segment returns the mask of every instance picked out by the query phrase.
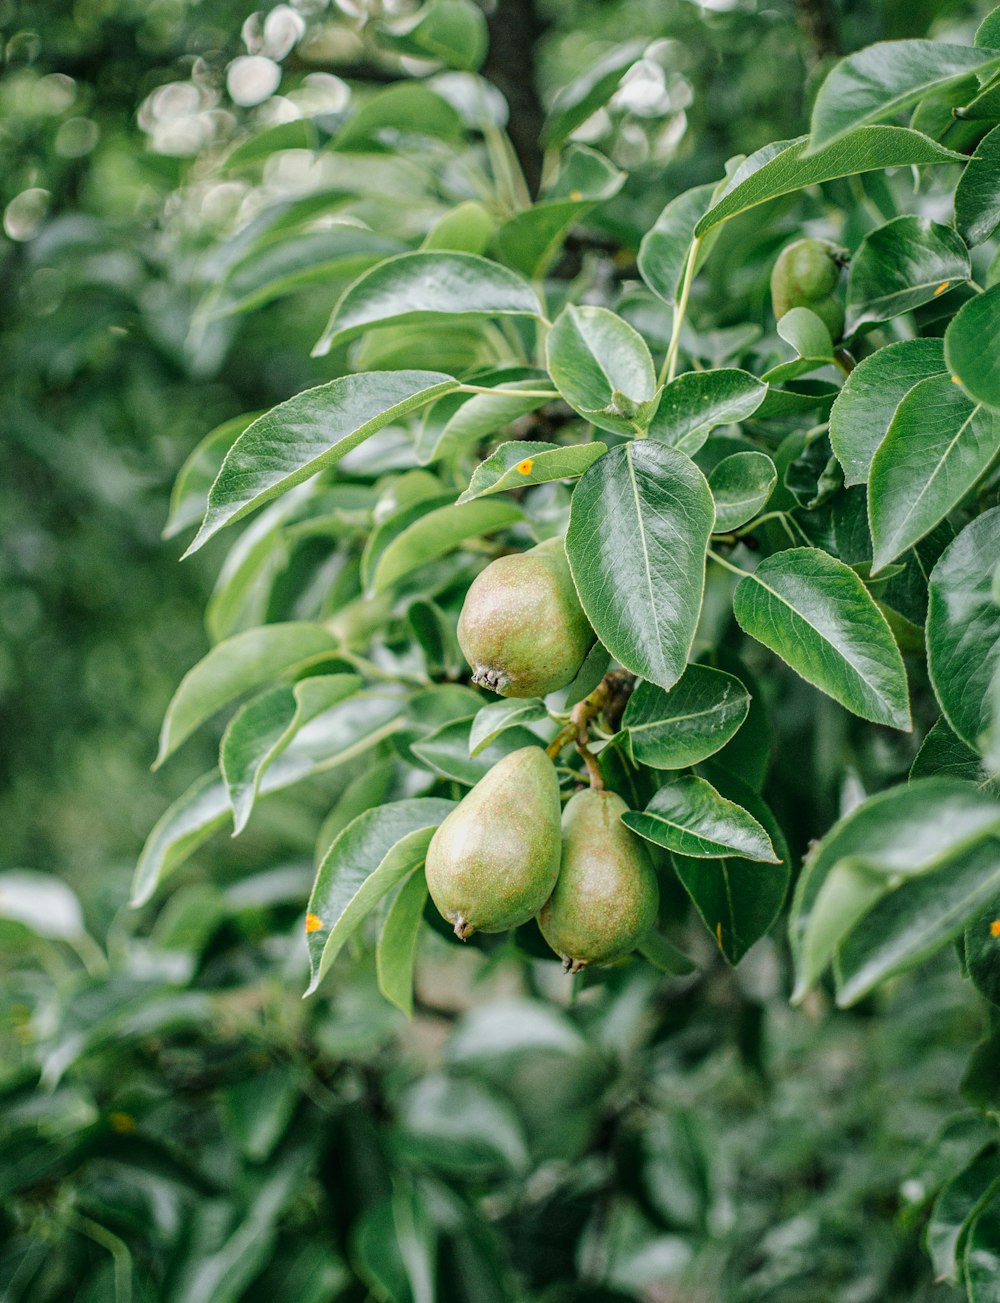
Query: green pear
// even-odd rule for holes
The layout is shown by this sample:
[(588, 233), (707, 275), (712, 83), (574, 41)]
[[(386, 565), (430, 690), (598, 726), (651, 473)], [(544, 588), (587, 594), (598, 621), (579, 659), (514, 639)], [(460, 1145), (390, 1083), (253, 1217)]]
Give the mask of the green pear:
[(774, 313), (777, 320), (794, 307), (806, 307), (822, 319), (834, 340), (839, 339), (844, 327), (844, 308), (835, 294), (846, 252), (838, 246), (826, 240), (805, 238), (791, 243), (779, 255), (772, 270), (771, 293)]
[(475, 931), (493, 933), (519, 926), (535, 916), (555, 886), (560, 864), (560, 802), (558, 778), (552, 761), (541, 747), (529, 746), (506, 755), (479, 781), (436, 830), (427, 852), (426, 875), (429, 892), (441, 915), (453, 924), (456, 935), (463, 941)]
[(659, 891), (655, 872), (642, 841), (619, 820), (628, 807), (615, 793), (590, 789), (577, 793), (568, 803), (562, 817), (562, 863), (555, 889), (537, 917), (543, 936), (554, 951), (562, 957), (567, 970), (576, 973), (589, 964), (609, 964), (634, 950), (655, 923), (659, 904)]
[(571, 683), (578, 673), (595, 638), (578, 599), (561, 539), (550, 539), (525, 553), (497, 558), (478, 575), (469, 588), (458, 623), (458, 642), (473, 671), (473, 681), (506, 697), (541, 697)]

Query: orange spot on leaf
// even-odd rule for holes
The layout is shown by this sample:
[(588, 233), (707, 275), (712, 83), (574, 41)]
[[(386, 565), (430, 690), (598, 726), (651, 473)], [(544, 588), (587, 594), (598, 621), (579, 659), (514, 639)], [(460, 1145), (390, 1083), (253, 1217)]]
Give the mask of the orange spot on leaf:
[(529, 458), (522, 461), (517, 465), (516, 469), (520, 474), (527, 475), (531, 473), (534, 463), (534, 459)]
[(1000, 937), (1000, 919), (994, 919), (990, 925), (990, 931), (991, 937), (996, 938)]
[(135, 1130), (136, 1123), (133, 1116), (124, 1112), (113, 1112), (109, 1114), (109, 1122), (113, 1130), (120, 1134), (128, 1134)]
[(577, 190), (571, 191), (569, 196), (571, 201), (578, 202), (582, 200), (583, 196), (581, 191)]
[(946, 280), (939, 285), (933, 292), (934, 297), (938, 296), (948, 289), (950, 282)]
[(961, 383), (958, 377), (956, 376), (952, 376), (951, 379), (952, 383), (959, 384)]
[(316, 915), (312, 913), (307, 913), (305, 921), (305, 930), (308, 935), (320, 930), (324, 927), (323, 921)]
[(721, 951), (723, 945), (722, 938), (722, 923), (719, 921), (716, 928), (716, 937), (717, 943)]

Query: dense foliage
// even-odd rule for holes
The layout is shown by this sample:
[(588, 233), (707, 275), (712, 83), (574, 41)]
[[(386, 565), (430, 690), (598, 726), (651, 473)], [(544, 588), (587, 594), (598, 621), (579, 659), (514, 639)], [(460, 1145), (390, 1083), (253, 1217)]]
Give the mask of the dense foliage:
[[(6, 621), (28, 630), (23, 672), (89, 676), (58, 736), (78, 752), (47, 799), (66, 830), (23, 833), (16, 852), (47, 869), (74, 857), (89, 828), (141, 828), (158, 778), (138, 778), (143, 722), (175, 663), (191, 664), (165, 711), (157, 763), (178, 794), (145, 840), (125, 912), (117, 874), (88, 903), (90, 931), (65, 881), (17, 868), (0, 877), (8, 965), (1, 1285), (13, 1299), (386, 1299), (846, 1299), (997, 1298), (996, 1041), (990, 1038), (1000, 940), (1000, 361), (1000, 155), (1000, 11), (923, 36), (851, 12), (857, 38), (909, 36), (833, 61), (820, 41), (808, 134), (776, 78), (792, 47), (756, 15), (719, 16), (705, 49), (729, 47), (746, 119), (720, 114), (694, 10), (608, 22), (609, 45), (581, 52), (568, 9), (539, 56), (561, 87), (523, 103), (504, 51), (504, 6), (488, 20), (470, 0), (438, 0), (412, 11), (282, 5), (237, 27), (240, 6), (120, 21), (157, 60), (191, 37), (190, 78), (145, 72), (141, 153), (106, 84), (88, 117), (67, 74), (33, 72), (41, 36), (20, 26), (7, 40), (17, 157), (40, 156), (9, 184), (7, 270), (20, 291), (11, 369), (16, 454), (44, 484), (49, 516), (16, 521)], [(606, 837), (617, 902), (642, 873), (656, 874), (609, 939), (580, 907)], [(164, 533), (208, 553), (175, 572), (154, 542), (149, 489), (185, 448)], [(516, 900), (482, 893), (483, 864), (527, 875)], [(78, 32), (51, 21), (49, 58), (86, 60)], [(191, 620), (200, 576), (210, 580), (201, 660)], [(140, 551), (143, 581), (119, 596), (123, 549)], [(8, 807), (41, 786), (29, 748)], [(774, 67), (738, 62), (749, 42), (776, 45)], [(30, 639), (43, 605), (59, 611), (48, 638)], [(487, 843), (469, 868), (469, 828)], [(63, 588), (53, 555), (81, 576)]]

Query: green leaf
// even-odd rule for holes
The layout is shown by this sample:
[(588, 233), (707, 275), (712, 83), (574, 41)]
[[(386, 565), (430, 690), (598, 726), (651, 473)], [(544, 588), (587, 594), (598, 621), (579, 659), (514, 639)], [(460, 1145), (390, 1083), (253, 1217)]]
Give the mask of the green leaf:
[(1000, 224), (1000, 127), (995, 127), (979, 143), (959, 182), (955, 192), (955, 226), (968, 247), (975, 247), (991, 237)]
[[(492, 388), (492, 393), (469, 396), (461, 392), (449, 394), (429, 407), (424, 417), (417, 439), (417, 454), (423, 464), (450, 457), (558, 397), (554, 388), (550, 397), (537, 395), (545, 392), (551, 384), (545, 371), (523, 367), (505, 367), (474, 376), (476, 384)], [(530, 391), (528, 397), (520, 393), (521, 389)]]
[(1000, 608), (994, 600), (992, 589), (993, 570), (1000, 555), (1000, 508), (993, 508), (970, 523), (945, 550), (931, 573), (926, 631), (929, 675), (939, 703), (954, 732), (969, 746), (979, 751), (990, 722), (990, 689), (1000, 663)]
[(566, 550), (581, 603), (600, 641), (628, 670), (669, 690), (685, 669), (700, 614), (704, 587), (704, 555), (714, 521), (714, 506), (705, 476), (683, 454), (646, 439), (612, 449), (588, 469), (577, 485), (572, 498)]
[(872, 573), (878, 572), (921, 539), (967, 495), (1000, 452), (1000, 414), (971, 401), (946, 373), (919, 382), (901, 401), (886, 435), (872, 459), (869, 481), (869, 516), (874, 549)]
[(512, 441), (500, 445), (473, 473), (469, 486), (458, 499), (459, 504), (502, 491), (553, 481), (579, 477), (595, 461), (607, 451), (607, 445), (597, 442), (568, 446), (528, 441)]
[(952, 228), (923, 217), (901, 216), (867, 234), (851, 261), (848, 284), (845, 334), (852, 335), (864, 324), (885, 321), (910, 311), (939, 296), (971, 276), (968, 250), (960, 237)]
[(458, 380), (439, 372), (401, 371), (352, 374), (303, 392), (276, 407), (250, 425), (231, 447), (210, 492), (204, 522), (185, 556), (197, 550), (219, 530), (333, 464), (375, 432), (458, 386)]
[[(405, 698), (397, 693), (375, 689), (353, 695), (313, 720), (295, 736), (284, 751), (269, 765), (258, 786), (261, 796), (287, 788), (312, 775), (333, 768), (378, 744), (401, 727)], [(148, 836), (134, 873), (132, 905), (141, 905), (151, 897), (162, 877), (182, 864), (209, 836), (222, 827), (231, 813), (227, 788), (216, 770), (202, 776), (166, 810)]]
[(770, 838), (759, 822), (741, 806), (725, 799), (704, 778), (684, 776), (672, 780), (656, 792), (642, 813), (629, 811), (622, 815), (622, 822), (642, 837), (673, 852), (696, 858), (724, 858), (733, 856), (773, 863), (778, 863)]
[(301, 496), (309, 490), (299, 487), (272, 504), (247, 526), (227, 554), (205, 609), (205, 627), (212, 642), (217, 643), (244, 629), (261, 625), (267, 617), (268, 601), (275, 578), (287, 565), (290, 553), (288, 536), (282, 526), (301, 507)]
[(482, 255), (494, 236), (495, 224), (493, 216), (479, 203), (469, 200), (460, 204), (440, 218), (425, 237), (420, 246), (422, 251), (441, 250)]
[(486, 56), (488, 44), (488, 31), (485, 17), (481, 9), (469, 0), (434, 0), (424, 6), (414, 15), (393, 23), (379, 26), (377, 30), (380, 43), (400, 53), (423, 59), (435, 59), (451, 68), (473, 71), (479, 68)]
[(315, 150), (319, 144), (319, 134), (315, 121), (310, 118), (301, 118), (255, 131), (239, 140), (222, 161), (221, 167), (227, 171), (237, 170), (258, 162), (279, 151), (291, 149), (302, 149)]
[(58, 877), (32, 870), (14, 869), (0, 872), (0, 919), (14, 920), (41, 937), (71, 941), (83, 937), (86, 932), (81, 904), (75, 892)]
[(622, 45), (616, 45), (609, 53), (590, 65), (582, 75), (558, 91), (554, 98), (542, 132), (542, 144), (548, 149), (556, 147), (611, 98), (625, 73), (642, 54), (646, 43), (637, 41)]
[(805, 136), (757, 151), (734, 174), (726, 191), (698, 223), (694, 233), (700, 237), (721, 223), (771, 199), (834, 179), (892, 167), (913, 165), (918, 166), (964, 160), (965, 156), (946, 149), (922, 134), (907, 128), (891, 126), (866, 126), (814, 153), (806, 153), (809, 138)]
[(964, 779), (996, 798), (1000, 798), (1000, 778), (990, 773), (984, 765), (979, 753), (959, 738), (942, 715), (934, 724), (923, 741), (910, 769), (910, 779), (939, 775)]
[(462, 117), (455, 108), (423, 82), (398, 82), (379, 91), (364, 101), (339, 131), (332, 146), (338, 150), (367, 150), (373, 145), (381, 144), (384, 136), (393, 144), (401, 136), (423, 135), (456, 141), (463, 133)]
[(994, 898), (965, 926), (962, 944), (966, 972), (979, 993), (994, 1005), (1000, 1006), (1000, 934), (998, 934), (997, 919), (1000, 912), (1000, 898)]
[(850, 567), (816, 548), (793, 548), (768, 557), (736, 587), (733, 600), (734, 614), (742, 629), (776, 653), (802, 677), (859, 717), (906, 731), (911, 728), (906, 675), (902, 659), (887, 622), (857, 574)]
[(371, 591), (374, 595), (385, 591), (413, 570), (454, 550), (467, 540), (503, 529), (524, 519), (517, 505), (488, 497), (456, 505), (441, 506), (424, 514), (397, 534), (383, 550), (373, 571)]
[[(944, 865), (949, 874), (970, 848), (990, 834), (1000, 819), (1000, 805), (966, 783), (948, 778), (927, 778), (871, 796), (842, 820), (811, 850), (798, 883), (788, 925), (796, 969), (795, 1000), (800, 1000), (817, 979), (846, 935), (877, 901), (905, 879), (926, 874)], [(838, 867), (844, 865), (861, 866), (868, 872), (842, 872), (827, 886)]]
[(941, 1188), (934, 1203), (926, 1232), (927, 1249), (937, 1278), (955, 1281), (972, 1215), (991, 1195), (1000, 1178), (1000, 1162), (995, 1145), (991, 1144), (980, 1152)]
[(721, 794), (744, 809), (762, 826), (780, 858), (777, 864), (738, 857), (703, 859), (673, 853), (673, 864), (680, 880), (725, 958), (732, 964), (737, 964), (749, 948), (769, 930), (779, 915), (787, 892), (790, 873), (790, 858), (784, 838), (772, 812), (759, 796), (731, 774), (711, 766), (708, 777)]
[(351, 281), (374, 264), (400, 252), (401, 244), (352, 224), (342, 223), (323, 230), (281, 232), (253, 243), (245, 255), (228, 264), (222, 277), (199, 307), (198, 316), (214, 318), (247, 312), (310, 285), (339, 280)]
[(546, 350), (548, 370), (561, 395), (573, 409), (600, 428), (622, 434), (632, 434), (643, 430), (649, 422), (657, 389), (655, 371), (648, 347), (637, 331), (613, 312), (601, 307), (576, 307), (570, 303), (560, 314), (548, 335)]
[(387, 548), (410, 526), (438, 508), (452, 505), (454, 500), (451, 491), (440, 492), (440, 483), (420, 485), (403, 499), (395, 511), (388, 505), (390, 513), (382, 519), (380, 511), (376, 517), (378, 522), (369, 534), (361, 555), (361, 578), (366, 592), (371, 593), (376, 568)]
[(374, 906), (422, 863), (433, 832), (454, 807), (455, 802), (431, 798), (417, 798), (396, 802), (361, 813), (336, 838), (319, 867), (308, 907), (306, 939), (312, 977), (305, 995), (313, 993), (349, 936), (354, 932)]
[(951, 322), (945, 334), (945, 354), (947, 365), (968, 395), (975, 401), (1000, 410), (1000, 358), (995, 343), (1000, 326), (1000, 284), (965, 302)]
[(205, 514), (209, 492), (228, 450), (245, 429), (259, 417), (261, 413), (255, 412), (234, 417), (216, 427), (200, 441), (185, 461), (177, 475), (171, 495), (168, 518), (162, 532), (162, 538), (167, 539), (200, 522)]
[(895, 115), (930, 92), (943, 90), (974, 72), (988, 72), (1000, 63), (998, 52), (926, 40), (905, 40), (880, 42), (840, 60), (825, 78), (814, 103), (811, 121), (811, 149), (815, 153), (870, 123)]
[(561, 158), (559, 171), (553, 183), (546, 188), (532, 207), (516, 214), (501, 225), (495, 237), (498, 257), (507, 265), (533, 279), (544, 275), (570, 228), (598, 203), (617, 195), (625, 181), (625, 175), (598, 152), (581, 145), (573, 145), (566, 150)]
[(874, 454), (885, 435), (902, 400), (920, 381), (945, 372), (943, 342), (936, 338), (896, 341), (878, 350), (860, 362), (849, 375), (839, 396), (834, 402), (830, 416), (830, 438), (835, 454), (843, 467), (847, 486), (866, 483)]
[(631, 696), (622, 719), (622, 727), (626, 734), (625, 744), (633, 761), (659, 769), (681, 769), (699, 763), (722, 748), (736, 733), (746, 719), (751, 699), (742, 683), (732, 675), (700, 664), (688, 665), (680, 678), (668, 692), (651, 683), (640, 682)]
[(748, 372), (733, 368), (684, 373), (663, 388), (656, 412), (650, 424), (648, 437), (692, 456), (702, 447), (713, 428), (747, 419), (759, 408), (768, 392), (767, 386)]
[(387, 914), (376, 948), (377, 984), (382, 994), (408, 1017), (412, 1017), (414, 970), (418, 935), (428, 892), (424, 876), (418, 869), (401, 886)]
[(833, 359), (834, 348), (829, 329), (817, 314), (805, 307), (797, 307), (789, 310), (777, 321), (777, 334), (793, 347), (801, 359), (807, 359), (819, 362), (827, 362)]
[(716, 187), (710, 184), (696, 187), (681, 194), (670, 201), (640, 243), (637, 262), (639, 272), (647, 286), (661, 299), (672, 306), (676, 303), (684, 273), (686, 261), (696, 225), (710, 206)]
[(541, 745), (540, 738), (518, 723), (499, 731), (493, 740), (473, 749), (471, 739), (472, 719), (467, 718), (446, 723), (414, 744), (412, 750), (417, 759), (430, 769), (466, 786), (474, 786), (503, 757), (526, 746)]
[(337, 640), (321, 625), (302, 622), (291, 622), (264, 626), (238, 634), (215, 647), (184, 676), (167, 709), (161, 730), (159, 750), (155, 766), (159, 766), (202, 723), (235, 699), (282, 675), (294, 674), (333, 655), (338, 647)]
[(964, 1280), (968, 1293), (969, 1303), (1000, 1303), (1000, 1200), (995, 1195), (993, 1200), (979, 1211), (970, 1225), (964, 1248)]
[(468, 740), (469, 754), (474, 757), (504, 732), (516, 726), (523, 726), (548, 720), (548, 713), (543, 702), (536, 698), (511, 698), (488, 704), (482, 707), (473, 719)]
[(777, 482), (777, 472), (774, 463), (767, 454), (755, 450), (733, 453), (719, 462), (709, 475), (709, 484), (715, 501), (716, 517), (714, 532), (719, 533), (730, 531), (744, 525), (764, 508)]
[(672, 976), (685, 976), (697, 971), (697, 965), (660, 933), (653, 929), (637, 947), (640, 954), (655, 968), (659, 971)]
[(969, 918), (1000, 889), (1000, 803), (993, 803), (995, 835), (984, 836), (947, 859), (935, 871), (909, 878), (866, 913), (839, 947), (835, 962), (837, 1004), (846, 1008), (872, 991), (880, 982), (921, 962), (961, 933)]
[(226, 785), (234, 819), (234, 836), (244, 828), (252, 810), (261, 779), (269, 766), (286, 748), (301, 728), (361, 688), (362, 682), (358, 676), (349, 674), (310, 676), (290, 686), (280, 685), (269, 689), (243, 706), (230, 721), (222, 740), (220, 751), (220, 768)]
[(325, 356), (334, 343), (343, 343), (377, 326), (433, 322), (446, 318), (458, 320), (513, 316), (543, 317), (542, 309), (532, 288), (511, 270), (473, 254), (438, 251), (405, 253), (388, 259), (368, 271), (345, 290), (313, 352), (313, 356)]
[(978, 48), (991, 50), (1000, 49), (1000, 5), (989, 12), (980, 24), (975, 35), (973, 44)]

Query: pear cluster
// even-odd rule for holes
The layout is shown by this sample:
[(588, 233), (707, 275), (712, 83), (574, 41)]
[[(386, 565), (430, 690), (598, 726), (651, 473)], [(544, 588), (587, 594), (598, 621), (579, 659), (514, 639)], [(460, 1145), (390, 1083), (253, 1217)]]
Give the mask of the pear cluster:
[(837, 341), (843, 332), (845, 315), (843, 306), (836, 293), (846, 255), (843, 249), (825, 239), (803, 238), (785, 246), (773, 266), (770, 286), (774, 313), (777, 321), (794, 307), (805, 307), (820, 317), (828, 329), (833, 340)]
[(643, 843), (619, 820), (627, 805), (612, 792), (590, 789), (577, 792), (560, 814), (559, 783), (553, 762), (541, 747), (529, 746), (502, 758), (474, 787), (438, 828), (427, 851), (426, 874), (429, 892), (438, 910), (464, 941), (475, 931), (491, 933), (507, 930), (537, 918), (542, 934), (569, 972), (616, 961), (637, 947), (655, 922), (659, 901), (658, 882)]

